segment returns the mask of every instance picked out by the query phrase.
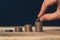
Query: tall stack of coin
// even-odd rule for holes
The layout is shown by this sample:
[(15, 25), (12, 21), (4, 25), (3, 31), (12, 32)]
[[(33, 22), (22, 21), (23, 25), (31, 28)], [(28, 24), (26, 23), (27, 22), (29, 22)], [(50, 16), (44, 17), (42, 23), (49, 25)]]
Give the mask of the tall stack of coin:
[(37, 20), (35, 22), (35, 31), (38, 32), (42, 32), (43, 31), (42, 22), (43, 21)]
[(22, 32), (22, 27), (15, 27), (15, 32)]
[(32, 25), (30, 24), (26, 24), (25, 27), (25, 32), (32, 32)]

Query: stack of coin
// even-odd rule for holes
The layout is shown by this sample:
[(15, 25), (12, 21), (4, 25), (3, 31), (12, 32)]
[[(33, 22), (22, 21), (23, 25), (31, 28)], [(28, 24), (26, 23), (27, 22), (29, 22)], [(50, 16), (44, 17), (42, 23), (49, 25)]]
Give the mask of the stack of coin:
[(15, 27), (15, 32), (22, 32), (22, 27)]
[(42, 22), (43, 21), (38, 20), (36, 21), (35, 22), (35, 31), (38, 32), (42, 32), (43, 31)]
[(19, 32), (22, 32), (23, 31), (21, 26), (20, 28), (19, 26)]
[(26, 24), (25, 27), (25, 32), (32, 32), (32, 25), (30, 24)]
[(13, 30), (5, 30), (5, 32), (13, 32)]

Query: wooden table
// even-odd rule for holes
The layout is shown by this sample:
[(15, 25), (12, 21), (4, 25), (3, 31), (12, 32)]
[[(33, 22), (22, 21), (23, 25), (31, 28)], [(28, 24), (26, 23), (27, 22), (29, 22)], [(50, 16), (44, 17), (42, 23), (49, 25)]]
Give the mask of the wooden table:
[[(33, 31), (34, 32), (27, 32), (23, 31), (26, 29), (23, 27), (22, 28), (23, 32), (0, 32), (0, 36), (1, 34), (5, 34), (14, 35), (12, 34), (16, 35), (14, 34), (19, 35), (33, 35), (31, 34), (36, 35), (60, 35), (60, 27), (58, 26), (44, 26), (43, 28), (43, 32), (35, 32), (35, 27), (32, 27)], [(0, 27), (0, 31), (3, 30), (9, 29), (14, 30), (15, 30), (15, 27)], [(18, 25), (18, 27), (19, 27), (19, 26)]]
[[(5, 40), (5, 39), (9, 40), (60, 40), (60, 27), (56, 26), (52, 27), (54, 26), (44, 26), (43, 29), (45, 31), (41, 32), (35, 32), (34, 29), (35, 31), (35, 27), (33, 27), (33, 31), (34, 32), (24, 32), (25, 28), (24, 30), (24, 27), (21, 28), (23, 28), (23, 32), (0, 32), (0, 40)], [(15, 27), (0, 27), (0, 30), (10, 29), (14, 30)], [(2, 38), (6, 38), (4, 39)]]

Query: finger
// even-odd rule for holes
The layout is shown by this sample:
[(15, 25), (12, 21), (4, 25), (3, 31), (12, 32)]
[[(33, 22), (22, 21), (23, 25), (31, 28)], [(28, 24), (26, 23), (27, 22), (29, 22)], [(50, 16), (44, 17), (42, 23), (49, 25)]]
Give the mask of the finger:
[(38, 19), (40, 16), (40, 14), (38, 14)]
[(55, 19), (55, 17), (56, 19), (55, 14), (47, 14), (43, 15), (40, 19), (40, 20), (45, 21), (50, 21)]
[(40, 21), (45, 21), (44, 17), (43, 15), (40, 19)]
[(42, 21), (47, 21), (51, 19), (51, 14), (47, 14), (43, 15), (40, 19)]

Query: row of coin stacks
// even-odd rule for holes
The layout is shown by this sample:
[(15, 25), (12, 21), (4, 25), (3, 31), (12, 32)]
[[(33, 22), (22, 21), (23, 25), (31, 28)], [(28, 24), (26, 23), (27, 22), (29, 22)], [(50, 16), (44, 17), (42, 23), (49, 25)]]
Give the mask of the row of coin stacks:
[[(42, 22), (38, 21), (36, 22), (35, 23), (35, 32), (42, 32), (43, 30), (42, 26)], [(23, 27), (25, 27), (25, 32), (33, 32), (32, 27), (32, 25), (31, 24), (27, 24)], [(15, 27), (15, 32), (23, 32), (22, 27)], [(6, 32), (13, 32), (13, 30), (6, 30)]]

